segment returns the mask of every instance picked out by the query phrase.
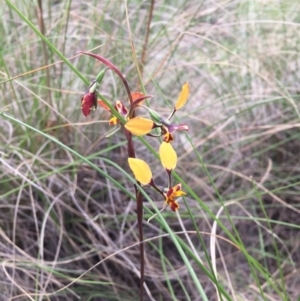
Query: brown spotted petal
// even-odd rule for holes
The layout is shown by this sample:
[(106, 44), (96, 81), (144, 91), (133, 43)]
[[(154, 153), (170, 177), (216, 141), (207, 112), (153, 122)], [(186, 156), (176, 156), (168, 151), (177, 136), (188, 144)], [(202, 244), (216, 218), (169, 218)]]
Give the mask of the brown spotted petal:
[(172, 142), (174, 139), (173, 135), (175, 131), (179, 130), (182, 131), (188, 131), (189, 129), (188, 125), (184, 124), (177, 125), (162, 121), (163, 126), (162, 127), (163, 141), (167, 142), (168, 143)]
[(175, 211), (179, 209), (179, 206), (176, 200), (174, 199), (185, 195), (187, 194), (185, 192), (181, 190), (182, 186), (181, 184), (178, 184), (170, 188), (169, 189), (166, 195), (166, 202), (170, 207), (173, 211)]
[(126, 117), (128, 114), (128, 110), (121, 101), (117, 100), (115, 106), (115, 108), (119, 113), (121, 115), (124, 117)]

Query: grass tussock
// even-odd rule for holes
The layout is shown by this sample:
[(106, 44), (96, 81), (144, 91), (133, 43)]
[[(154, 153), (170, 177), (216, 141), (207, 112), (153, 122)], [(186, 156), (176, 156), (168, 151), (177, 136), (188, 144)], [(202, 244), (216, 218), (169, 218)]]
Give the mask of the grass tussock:
[[(179, 158), (175, 176), (188, 194), (180, 202), (180, 209), (176, 214), (168, 209), (149, 223), (145, 221), (155, 213), (152, 207), (145, 199), (144, 231), (145, 239), (145, 300), (235, 300), (293, 301), (300, 297), (300, 246), (299, 227), (300, 213), (299, 182), (300, 165), (298, 151), (300, 147), (299, 77), (300, 5), (295, 1), (174, 1), (157, 0), (151, 10), (151, 1), (25, 1), (5, 0), (0, 9), (1, 22), (0, 27), (0, 252), (0, 300), (88, 300), (139, 300), (139, 244), (132, 177), (127, 165), (126, 141), (121, 132), (106, 139), (111, 129), (107, 122), (109, 114), (100, 108), (87, 118), (82, 115), (80, 99), (86, 88), (104, 66), (91, 58), (79, 55), (77, 51), (93, 51), (109, 59), (125, 73), (132, 91), (143, 90), (152, 95), (151, 106), (167, 117), (183, 84), (189, 82), (191, 94), (187, 104), (177, 115), (177, 122), (190, 124), (190, 132), (177, 134), (174, 142)], [(159, 142), (148, 136), (143, 143), (135, 139), (138, 156), (147, 160), (156, 179), (165, 185), (165, 178), (158, 160), (149, 147), (158, 150)], [(109, 70), (100, 85), (100, 93), (112, 102), (118, 99), (127, 101), (123, 83)], [(162, 208), (164, 202), (155, 192), (145, 188), (147, 194), (158, 208)], [(190, 261), (191, 270), (184, 262), (184, 255)], [(167, 224), (172, 230), (172, 236), (166, 229)], [(180, 245), (183, 256), (174, 240)]]

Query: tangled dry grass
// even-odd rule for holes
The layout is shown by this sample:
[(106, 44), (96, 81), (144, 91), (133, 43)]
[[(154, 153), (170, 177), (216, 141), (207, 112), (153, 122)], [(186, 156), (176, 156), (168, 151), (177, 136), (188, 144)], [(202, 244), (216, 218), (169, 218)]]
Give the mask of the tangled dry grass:
[[(128, 3), (128, 18), (125, 13), (126, 1), (69, 1), (45, 1), (41, 5), (7, 0), (1, 8), (0, 109), (16, 119), (0, 116), (0, 251), (1, 257), (0, 300), (87, 300), (139, 300), (139, 254), (136, 218), (132, 184), (121, 170), (128, 170), (126, 159), (126, 143), (121, 133), (105, 139), (110, 129), (106, 121), (109, 116), (99, 109), (88, 120), (80, 114), (80, 98), (86, 86), (34, 32), (9, 4), (14, 4), (68, 59), (76, 55), (78, 50), (91, 50), (109, 58), (126, 74), (133, 90), (141, 89), (126, 21), (130, 22), (132, 39), (138, 60), (147, 44), (142, 77), (147, 93), (155, 95), (152, 101), (160, 112), (167, 114), (183, 83), (188, 81), (191, 87), (191, 96), (186, 109), (177, 118), (191, 126), (188, 135), (180, 135), (175, 142), (180, 156), (177, 172), (200, 199), (189, 194), (177, 215), (169, 211), (164, 212), (164, 217), (174, 232), (178, 232), (188, 249), (189, 257), (208, 301), (219, 300), (214, 285), (197, 263), (200, 259), (208, 269), (211, 258), (205, 252), (211, 252), (214, 220), (208, 210), (232, 233), (240, 238), (246, 250), (268, 273), (269, 277), (264, 277), (241, 251), (227, 241), (228, 235), (218, 226), (215, 233), (222, 238), (216, 241), (216, 266), (219, 280), (233, 300), (296, 300), (300, 297), (299, 176), (299, 64), (299, 24), (300, 8), (296, 1), (240, 1), (173, 1), (155, 1), (148, 42), (144, 44), (150, 7), (149, 2), (133, 1)], [(144, 224), (146, 256), (146, 277), (145, 300), (203, 300), (173, 243), (157, 219)], [(101, 93), (113, 101), (124, 98), (123, 85), (109, 72), (101, 86)], [(88, 80), (92, 80), (102, 66), (90, 59), (78, 56), (69, 60)], [(160, 167), (145, 145), (140, 144), (138, 152), (141, 157), (146, 156), (155, 177), (164, 182)], [(146, 191), (160, 209), (164, 202), (153, 193)], [(145, 202), (145, 221), (151, 216), (151, 206)], [(101, 168), (101, 174), (81, 157)], [(157, 143), (146, 139), (157, 150)], [(82, 157), (75, 155), (62, 145), (73, 150)], [(197, 229), (203, 233), (201, 242)]]

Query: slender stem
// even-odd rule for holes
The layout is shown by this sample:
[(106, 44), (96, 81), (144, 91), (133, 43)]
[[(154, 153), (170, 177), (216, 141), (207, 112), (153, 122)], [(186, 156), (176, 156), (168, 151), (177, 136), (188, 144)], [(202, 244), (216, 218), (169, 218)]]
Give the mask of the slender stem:
[(123, 83), (127, 93), (130, 104), (134, 103), (133, 102), (132, 96), (125, 75), (123, 75), (121, 71), (112, 63), (110, 61), (99, 55), (89, 52), (80, 51), (79, 53), (85, 54), (95, 58), (100, 61), (104, 64), (109, 68), (111, 69), (119, 76)]
[(151, 0), (151, 4), (150, 8), (147, 22), (147, 26), (145, 38), (142, 51), (141, 60), (141, 65), (140, 70), (141, 76), (143, 73), (143, 67), (145, 63), (146, 59), (147, 48), (148, 44), (150, 30), (150, 26), (152, 21), (153, 16), (153, 12), (154, 8), (155, 0)]
[(144, 281), (144, 251), (143, 232), (143, 226), (142, 228), (143, 220), (143, 201), (141, 192), (138, 190), (136, 184), (135, 186), (136, 196), (137, 208), (137, 212), (138, 228), (140, 244), (139, 246), (140, 254), (140, 301), (143, 301), (143, 295), (144, 291), (143, 287)]
[(156, 186), (152, 178), (151, 181), (149, 184), (151, 186), (159, 193), (165, 198), (165, 196), (162, 190)]
[[(142, 196), (140, 192), (137, 188), (138, 183), (137, 185), (134, 185), (136, 197), (137, 208), (137, 212), (138, 228), (140, 244), (140, 301), (143, 301), (143, 295), (144, 289), (143, 291), (144, 277), (144, 251), (143, 234), (143, 230), (142, 226), (143, 222), (143, 201)], [(131, 92), (128, 84), (126, 78), (118, 68), (108, 60), (101, 56), (93, 53), (87, 52), (80, 52), (80, 53), (88, 55), (95, 58), (105, 64), (108, 68), (112, 70), (119, 76), (123, 83), (127, 93), (129, 101), (131, 107), (134, 104)], [(128, 147), (128, 157), (135, 158), (135, 152), (131, 133), (125, 129), (124, 129)], [(135, 114), (134, 110), (131, 117), (133, 118)]]
[(168, 186), (169, 188), (172, 187), (171, 184), (171, 170), (166, 169), (166, 170), (168, 174)]
[[(45, 26), (44, 22), (43, 13), (42, 1), (40, 0), (38, 0), (38, 6), (37, 13), (38, 23), (40, 28), (40, 32), (45, 36)], [(48, 97), (49, 103), (53, 106), (52, 98), (51, 93), (50, 75), (49, 68), (46, 68), (46, 80), (48, 93)], [(45, 64), (47, 67), (48, 63), (48, 54), (46, 46), (46, 44), (43, 40), (42, 43), (43, 51)]]
[(175, 114), (176, 110), (174, 109), (173, 111), (167, 119), (168, 120), (170, 120), (173, 116)]
[[(144, 291), (143, 287), (144, 281), (144, 265), (145, 267), (144, 260), (144, 253), (143, 232), (143, 202), (142, 195), (136, 186), (140, 183), (134, 185), (136, 197), (137, 215), (138, 227), (139, 239), (140, 243), (139, 247), (140, 255), (140, 301), (143, 301), (143, 295)], [(132, 139), (132, 135), (128, 130), (124, 129), (125, 131), (125, 135), (127, 139), (128, 151), (128, 157), (135, 158), (135, 152)]]
[[(67, 4), (66, 5), (65, 12), (66, 16), (66, 20), (65, 24), (64, 33), (62, 49), (62, 53), (65, 54), (65, 49), (68, 37), (67, 31), (68, 33), (68, 27), (69, 23), (70, 15), (71, 4), (72, 0), (68, 0)], [(64, 65), (62, 64), (61, 63), (59, 73), (59, 75), (61, 79), (63, 75), (63, 69)], [(63, 81), (59, 81), (59, 89), (61, 89)]]
[(151, 98), (154, 96), (152, 95), (144, 95), (144, 96), (137, 99), (131, 104), (128, 115), (130, 117), (128, 118), (133, 118), (135, 114), (135, 109), (140, 108), (144, 108), (148, 110), (149, 112), (149, 108), (145, 106), (140, 104), (140, 102), (141, 102), (146, 99)]

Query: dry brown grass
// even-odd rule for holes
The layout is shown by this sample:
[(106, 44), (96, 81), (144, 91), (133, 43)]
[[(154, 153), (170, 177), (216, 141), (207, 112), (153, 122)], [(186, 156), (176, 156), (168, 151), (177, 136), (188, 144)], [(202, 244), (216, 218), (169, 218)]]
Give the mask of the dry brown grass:
[[(214, 221), (207, 208), (214, 214), (231, 233), (238, 233), (248, 254), (254, 257), (267, 271), (264, 277), (235, 246), (222, 239), (211, 241), (209, 235), (202, 235), (207, 252), (216, 243), (216, 266), (220, 283), (233, 300), (297, 300), (300, 294), (299, 179), (299, 52), (299, 24), (300, 8), (296, 1), (241, 1), (176, 1), (172, 3), (160, 0), (155, 5), (143, 71), (143, 80), (147, 93), (155, 95), (151, 105), (167, 115), (183, 83), (188, 81), (191, 87), (191, 96), (187, 108), (178, 114), (178, 119), (190, 125), (189, 135), (177, 135), (175, 143), (180, 159), (177, 172), (193, 191), (186, 199), (195, 223), (182, 200), (179, 216), (167, 210), (163, 216), (174, 232), (189, 231), (179, 235), (195, 257), (188, 256), (209, 301), (218, 300), (215, 287), (197, 262), (200, 258), (208, 269), (211, 258), (207, 258), (196, 230), (211, 233)], [(125, 140), (120, 133), (108, 139), (104, 137), (110, 129), (106, 123), (109, 116), (99, 109), (87, 120), (80, 113), (80, 98), (86, 86), (37, 36), (5, 2), (0, 9), (2, 20), (0, 27), (0, 93), (2, 101), (0, 109), (40, 131), (48, 134), (90, 160), (103, 171), (102, 175), (80, 158), (47, 137), (0, 115), (0, 252), (1, 256), (0, 300), (60, 300), (138, 300), (139, 261), (137, 226), (132, 184), (124, 174), (104, 159), (108, 159), (127, 171)], [(12, 1), (38, 28), (44, 22), (46, 38), (69, 59), (78, 51), (91, 49), (112, 60), (126, 75), (133, 90), (140, 87), (127, 27), (124, 1), (76, 1), (69, 4), (59, 1), (44, 1), (42, 19), (36, 12), (39, 8), (36, 3)], [(143, 225), (146, 242), (145, 300), (203, 300), (173, 243), (157, 219)], [(148, 2), (133, 1), (128, 3), (129, 19), (137, 57), (141, 57), (147, 30)], [(124, 99), (124, 91), (119, 81), (109, 71), (101, 86), (101, 93), (111, 100)], [(69, 60), (88, 80), (92, 80), (102, 66), (86, 56)], [(137, 144), (139, 157), (146, 157), (157, 179), (165, 180), (156, 159), (143, 144)], [(154, 203), (161, 209), (163, 201), (147, 190)], [(218, 226), (215, 233), (224, 238), (229, 236)], [(152, 139), (146, 139), (156, 149), (159, 144)], [(120, 187), (108, 179), (106, 174), (115, 179)], [(223, 201), (227, 210), (219, 211)], [(278, 291), (271, 285), (276, 279)], [(150, 211), (146, 211), (145, 220), (150, 217)]]

